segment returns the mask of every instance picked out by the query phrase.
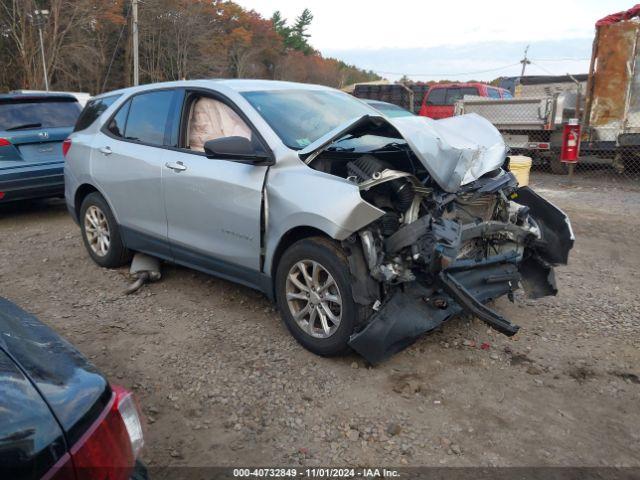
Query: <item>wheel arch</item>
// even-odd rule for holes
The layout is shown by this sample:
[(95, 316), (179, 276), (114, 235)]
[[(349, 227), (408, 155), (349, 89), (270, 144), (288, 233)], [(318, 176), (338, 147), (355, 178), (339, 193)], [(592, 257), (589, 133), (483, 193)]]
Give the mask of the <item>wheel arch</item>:
[[(269, 272), (267, 272), (273, 280), (275, 278), (277, 266), (284, 252), (292, 245), (298, 241), (312, 237), (322, 237), (333, 240), (331, 236), (319, 228), (304, 225), (306, 226), (297, 226), (290, 229), (282, 235), (275, 249), (271, 259), (268, 263)], [(275, 299), (275, 281), (271, 281), (271, 285), (273, 297)]]
[(78, 221), (80, 221), (80, 208), (85, 198), (90, 194), (94, 192), (99, 192), (97, 188), (90, 184), (86, 183), (79, 186), (76, 190), (74, 197), (74, 207), (76, 219)]
[(109, 207), (113, 215), (117, 222), (119, 222), (117, 213), (114, 209), (113, 206), (107, 197), (102, 191), (93, 184), (89, 183), (82, 183), (76, 190), (74, 196), (74, 206), (75, 210), (76, 220), (80, 221), (80, 208), (85, 198), (90, 194), (95, 192), (100, 194), (103, 198)]

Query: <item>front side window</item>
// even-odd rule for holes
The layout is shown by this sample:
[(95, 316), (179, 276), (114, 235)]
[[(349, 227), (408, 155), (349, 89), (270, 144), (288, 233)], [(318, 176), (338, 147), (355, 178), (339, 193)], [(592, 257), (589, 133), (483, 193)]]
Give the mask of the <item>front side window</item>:
[(252, 133), (249, 127), (232, 108), (220, 101), (209, 97), (200, 97), (192, 102), (189, 116), (187, 132), (187, 146), (190, 150), (204, 152), (204, 145), (207, 141), (230, 136), (240, 136), (252, 140)]
[(447, 88), (446, 93), (445, 105), (452, 105), (457, 101), (461, 99), (462, 99), (463, 93), (462, 94), (462, 89), (457, 87), (453, 87), (455, 88)]
[(432, 105), (437, 106), (445, 104), (445, 100), (446, 88), (435, 88), (430, 91), (428, 95), (427, 101), (427, 105)]
[(344, 92), (325, 90), (280, 90), (278, 91), (263, 91), (243, 92), (243, 96), (264, 119), (288, 147), (297, 150), (304, 148), (337, 127), (349, 121), (364, 115), (377, 115), (377, 111)]
[(93, 124), (95, 120), (115, 102), (121, 95), (112, 95), (91, 100), (86, 105), (79, 116), (74, 128), (74, 132), (84, 130)]
[(164, 142), (167, 121), (171, 107), (174, 94), (174, 90), (164, 90), (162, 91), (155, 91), (136, 95), (131, 99), (125, 129), (125, 138), (129, 140), (133, 140), (148, 144), (162, 146)]

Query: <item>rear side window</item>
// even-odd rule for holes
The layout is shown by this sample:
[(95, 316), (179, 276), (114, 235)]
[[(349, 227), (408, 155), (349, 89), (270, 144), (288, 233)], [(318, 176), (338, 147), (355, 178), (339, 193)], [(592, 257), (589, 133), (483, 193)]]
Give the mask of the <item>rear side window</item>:
[(125, 132), (126, 123), (131, 101), (129, 100), (124, 104), (112, 118), (109, 122), (107, 129), (113, 136), (124, 138)]
[(30, 98), (26, 99), (18, 99), (0, 100), (0, 130), (14, 130), (44, 128), (73, 127), (80, 113), (80, 107), (78, 103), (75, 99), (66, 99), (54, 98), (50, 99), (36, 98)]
[(121, 96), (119, 95), (113, 95), (91, 100), (90, 100), (82, 111), (75, 125), (74, 132), (84, 130), (94, 123), (95, 120)]
[(462, 96), (469, 95), (478, 96), (479, 94), (478, 88), (474, 87), (464, 87), (460, 90), (462, 91)]
[(131, 100), (125, 130), (125, 136), (127, 139), (139, 141), (143, 143), (163, 146), (168, 116), (170, 111), (174, 94), (174, 90), (162, 90), (136, 95)]
[(427, 105), (445, 105), (445, 98), (446, 88), (437, 88), (431, 90), (428, 95), (427, 100)]

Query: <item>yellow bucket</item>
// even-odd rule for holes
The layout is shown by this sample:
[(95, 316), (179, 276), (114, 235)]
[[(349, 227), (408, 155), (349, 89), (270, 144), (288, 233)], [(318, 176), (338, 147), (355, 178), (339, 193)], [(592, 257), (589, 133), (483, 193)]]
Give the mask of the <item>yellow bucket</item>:
[(518, 182), (519, 186), (527, 186), (529, 182), (529, 177), (532, 164), (532, 160), (530, 157), (518, 155), (509, 157), (509, 170), (513, 173), (516, 178)]

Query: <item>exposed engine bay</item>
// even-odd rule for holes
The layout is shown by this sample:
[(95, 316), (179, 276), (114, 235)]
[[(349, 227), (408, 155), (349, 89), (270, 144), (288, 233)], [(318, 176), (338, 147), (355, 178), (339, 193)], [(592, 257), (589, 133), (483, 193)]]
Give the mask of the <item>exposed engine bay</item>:
[(505, 294), (513, 301), (513, 292), (521, 286), (531, 298), (557, 294), (553, 265), (566, 264), (573, 241), (571, 226), (565, 214), (527, 187), (519, 187), (514, 175), (498, 166), (472, 179), (459, 174), (457, 191), (452, 192), (452, 180), (443, 186), (416, 151), (416, 147), (387, 123), (376, 129), (369, 127), (354, 130), (306, 160), (311, 168), (344, 178), (357, 186), (363, 199), (384, 212), (377, 220), (361, 229), (342, 244), (352, 253), (350, 259), (356, 303), (371, 307), (372, 314), (350, 338), (351, 347), (372, 363), (376, 363), (407, 346), (424, 333), (438, 327), (446, 320), (463, 312), (475, 315), (500, 332), (510, 336), (518, 332), (519, 327), (485, 305)]

